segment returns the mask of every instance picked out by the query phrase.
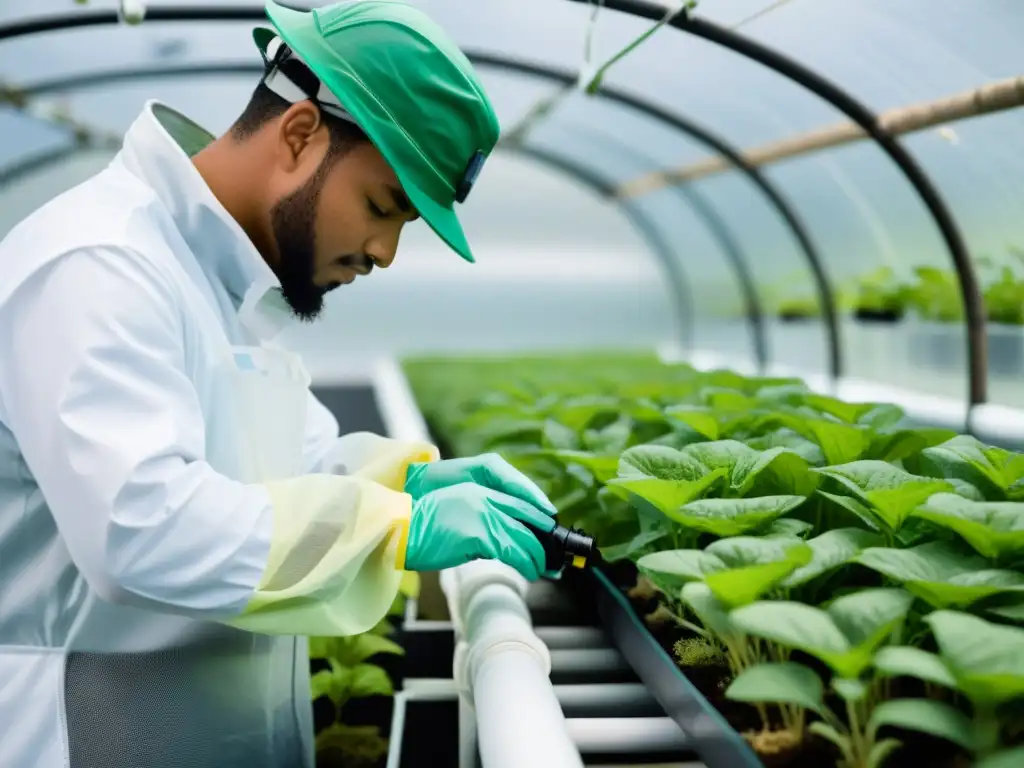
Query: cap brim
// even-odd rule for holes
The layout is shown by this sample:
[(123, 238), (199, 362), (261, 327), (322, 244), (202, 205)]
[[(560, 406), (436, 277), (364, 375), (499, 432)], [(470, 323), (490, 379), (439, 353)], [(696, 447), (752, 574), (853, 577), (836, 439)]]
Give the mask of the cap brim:
[[(452, 250), (469, 263), (475, 263), (475, 259), (453, 205), (447, 207), (439, 203), (422, 191), (406, 177), (402, 169), (387, 156), (387, 152), (381, 148), (382, 153), (397, 175), (404, 191), (419, 214), (428, 225)], [(270, 0), (265, 1), (265, 12), (278, 32), (265, 28), (254, 28), (253, 40), (264, 55), (270, 42), (278, 34), (291, 49), (300, 50), (294, 39), (308, 36), (312, 33), (316, 35), (315, 23), (312, 13), (283, 7)], [(319, 71), (317, 76), (324, 77)]]
[(445, 207), (439, 204), (426, 194), (421, 192), (412, 184), (402, 178), (398, 172), (399, 178), (410, 201), (422, 218), (435, 233), (452, 249), (467, 262), (475, 264), (475, 260), (460, 222), (457, 215), (452, 207)]

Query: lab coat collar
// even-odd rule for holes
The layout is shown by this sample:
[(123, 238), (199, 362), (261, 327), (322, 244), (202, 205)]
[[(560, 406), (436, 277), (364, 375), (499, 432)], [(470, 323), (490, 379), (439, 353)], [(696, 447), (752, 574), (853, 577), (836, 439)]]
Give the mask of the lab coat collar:
[(261, 339), (266, 340), (277, 336), (293, 318), (280, 292), (280, 282), (240, 226), (216, 198), (192, 163), (191, 157), (213, 140), (214, 136), (183, 115), (154, 100), (150, 100), (127, 132), (121, 155), (126, 168), (151, 187), (170, 214), (178, 231), (198, 261), (212, 269), (234, 301), (241, 322)]

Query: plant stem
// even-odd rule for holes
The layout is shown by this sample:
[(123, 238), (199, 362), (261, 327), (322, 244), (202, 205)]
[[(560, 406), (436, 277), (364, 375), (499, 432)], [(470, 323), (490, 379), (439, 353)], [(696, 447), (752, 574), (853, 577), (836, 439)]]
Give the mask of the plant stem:
[(862, 729), (862, 716), (858, 702), (846, 700), (846, 705), (851, 743), (851, 757), (854, 764), (850, 768), (867, 768), (870, 751), (865, 734)]
[(978, 756), (983, 757), (997, 750), (1000, 745), (1000, 727), (994, 705), (976, 705), (975, 710), (974, 722)]

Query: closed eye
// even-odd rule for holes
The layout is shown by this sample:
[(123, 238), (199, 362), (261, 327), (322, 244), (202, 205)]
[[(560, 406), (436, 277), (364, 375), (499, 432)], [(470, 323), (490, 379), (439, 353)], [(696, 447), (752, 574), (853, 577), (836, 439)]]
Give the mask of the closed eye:
[(371, 199), (367, 197), (367, 204), (370, 211), (373, 216), (379, 218), (386, 218), (385, 212)]

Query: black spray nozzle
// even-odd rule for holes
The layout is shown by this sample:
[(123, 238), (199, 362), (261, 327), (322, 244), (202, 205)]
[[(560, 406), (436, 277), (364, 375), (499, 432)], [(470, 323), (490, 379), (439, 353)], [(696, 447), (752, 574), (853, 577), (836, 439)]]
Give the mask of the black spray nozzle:
[(581, 569), (598, 562), (599, 554), (594, 538), (588, 535), (583, 530), (556, 525), (554, 529), (548, 532), (544, 532), (532, 526), (527, 525), (544, 547), (546, 558), (546, 570), (551, 571), (561, 570), (564, 566), (568, 566)]

